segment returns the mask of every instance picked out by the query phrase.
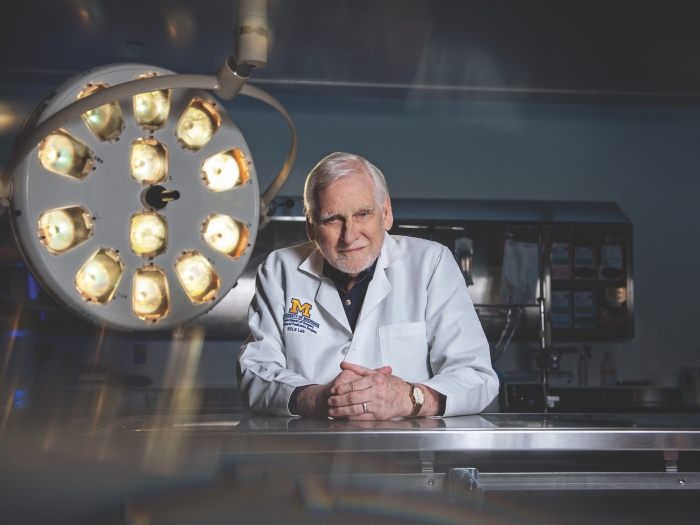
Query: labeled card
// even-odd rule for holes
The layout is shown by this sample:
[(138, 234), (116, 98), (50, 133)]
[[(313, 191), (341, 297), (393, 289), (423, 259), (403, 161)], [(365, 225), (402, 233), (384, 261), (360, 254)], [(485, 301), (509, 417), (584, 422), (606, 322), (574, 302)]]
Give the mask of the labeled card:
[(551, 318), (552, 328), (573, 328), (573, 310), (572, 291), (551, 291)]
[(551, 263), (551, 276), (552, 280), (569, 280), (573, 278), (573, 268), (572, 247), (571, 243), (561, 243), (557, 242), (552, 246)]
[(592, 280), (596, 279), (596, 251), (594, 247), (576, 246), (574, 250), (574, 276), (576, 280)]
[(597, 324), (596, 321), (596, 297), (595, 292), (587, 291), (578, 291), (574, 293), (574, 328), (595, 328)]
[(601, 263), (599, 269), (599, 279), (604, 280), (622, 280), (624, 275), (623, 247), (620, 245), (605, 244), (601, 246)]

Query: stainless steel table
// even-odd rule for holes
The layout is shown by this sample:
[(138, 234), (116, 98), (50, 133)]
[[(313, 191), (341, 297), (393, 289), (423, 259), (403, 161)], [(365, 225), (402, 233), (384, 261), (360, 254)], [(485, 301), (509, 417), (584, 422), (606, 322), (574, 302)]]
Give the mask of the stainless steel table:
[[(262, 511), (275, 514), (282, 500), (307, 520), (356, 512), (377, 513), (428, 512), (431, 524), (448, 506), (459, 507), (457, 523), (479, 522), (473, 512), (492, 517), (514, 502), (537, 513), (543, 509), (567, 523), (603, 522), (605, 504), (613, 513), (622, 508), (639, 523), (655, 523), (670, 510), (655, 515), (652, 501), (673, 508), (671, 514), (683, 520), (700, 512), (700, 415), (487, 414), (452, 418), (427, 418), (374, 423), (259, 416), (245, 414), (207, 415), (179, 415), (162, 413), (115, 418), (58, 418), (50, 425), (27, 435), (10, 422), (0, 442), (0, 482), (13, 475), (12, 465), (33, 464), (48, 453), (54, 453), (61, 467), (40, 476), (48, 494), (73, 483), (62, 499), (68, 501), (77, 493), (83, 501), (97, 483), (88, 474), (99, 467), (99, 480), (122, 498), (121, 524), (180, 522), (183, 514), (194, 516), (192, 524), (213, 508), (228, 520), (232, 512), (251, 517)], [(17, 503), (5, 493), (0, 500), (0, 509)], [(161, 497), (143, 496), (147, 482)], [(27, 485), (34, 498), (38, 485), (34, 477)], [(512, 523), (533, 523), (515, 516)], [(196, 487), (184, 491), (184, 481)], [(126, 471), (129, 481), (119, 485)]]
[(103, 428), (98, 433), (133, 437), (141, 434), (158, 433), (173, 433), (184, 434), (202, 441), (216, 440), (227, 450), (238, 452), (266, 452), (271, 453), (316, 452), (447, 451), (463, 452), (471, 451), (700, 451), (700, 415), (668, 415), (646, 414), (639, 415), (525, 414), (484, 414), (450, 418), (427, 418), (378, 422), (361, 422), (239, 415), (184, 417), (162, 416), (133, 416)]

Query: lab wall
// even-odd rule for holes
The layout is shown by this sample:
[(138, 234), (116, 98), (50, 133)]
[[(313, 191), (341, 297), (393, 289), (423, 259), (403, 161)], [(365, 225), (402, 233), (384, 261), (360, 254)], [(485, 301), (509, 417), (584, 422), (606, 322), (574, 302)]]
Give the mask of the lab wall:
[[(620, 380), (650, 379), (662, 385), (674, 385), (681, 365), (700, 366), (700, 324), (696, 321), (700, 284), (696, 269), (700, 258), (700, 247), (695, 239), (695, 226), (700, 223), (700, 209), (696, 204), (700, 183), (697, 173), (700, 162), (700, 109), (688, 108), (554, 104), (428, 99), (410, 94), (406, 99), (330, 96), (278, 96), (294, 118), (299, 135), (299, 155), (294, 171), (281, 193), (300, 196), (306, 174), (324, 155), (341, 150), (362, 154), (384, 171), (393, 196), (409, 198), (600, 200), (616, 202), (634, 223), (635, 337), (630, 343), (594, 344), (588, 382), (598, 384), (598, 365), (605, 350), (612, 350)], [(251, 147), (262, 189), (271, 181), (284, 160), (290, 139), (284, 119), (258, 102), (240, 97), (225, 104)], [(238, 343), (205, 342), (200, 362), (199, 383), (221, 386), (235, 382), (235, 355)], [(14, 133), (22, 117), (51, 86), (0, 85), (0, 100), (14, 110), (17, 122), (0, 133), (0, 164), (5, 164)], [(132, 340), (116, 341), (102, 359), (123, 355), (124, 373), (147, 373), (157, 383), (167, 358), (168, 342), (149, 344), (149, 362), (135, 365), (131, 360)], [(511, 348), (496, 366), (503, 371), (530, 367), (528, 345), (520, 344)], [(576, 356), (565, 356), (562, 368), (575, 372)]]

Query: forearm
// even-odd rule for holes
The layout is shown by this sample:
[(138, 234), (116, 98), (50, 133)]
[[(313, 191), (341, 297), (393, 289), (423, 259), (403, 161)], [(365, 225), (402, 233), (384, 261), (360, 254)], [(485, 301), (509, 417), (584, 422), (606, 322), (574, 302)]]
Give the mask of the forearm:
[(330, 389), (328, 385), (312, 385), (303, 389), (299, 394), (297, 398), (297, 406), (299, 411), (299, 415), (309, 417), (315, 417), (319, 418), (328, 417), (328, 413), (329, 407), (328, 403), (329, 391)]
[(446, 397), (435, 390), (423, 384), (418, 384), (419, 388), (423, 391), (424, 397), (424, 403), (417, 417), (441, 416), (444, 414)]

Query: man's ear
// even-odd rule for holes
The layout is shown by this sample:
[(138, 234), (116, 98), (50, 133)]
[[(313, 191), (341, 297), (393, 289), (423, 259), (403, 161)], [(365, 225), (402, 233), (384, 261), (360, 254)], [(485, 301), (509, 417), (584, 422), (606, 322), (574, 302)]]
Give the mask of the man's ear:
[(306, 220), (306, 227), (307, 235), (309, 239), (311, 242), (315, 242), (316, 238), (316, 235), (313, 226), (310, 222), (308, 218)]
[(387, 197), (384, 204), (383, 209), (384, 221), (384, 227), (386, 231), (390, 230), (393, 225), (393, 216), (391, 204), (389, 196)]

